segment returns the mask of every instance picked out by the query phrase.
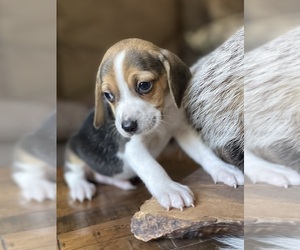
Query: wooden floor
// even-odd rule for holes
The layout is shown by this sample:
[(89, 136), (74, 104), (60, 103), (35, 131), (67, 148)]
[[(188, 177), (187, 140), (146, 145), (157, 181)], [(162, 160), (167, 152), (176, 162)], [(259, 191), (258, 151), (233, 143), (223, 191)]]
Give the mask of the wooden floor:
[[(60, 175), (58, 182), (57, 221), (58, 248), (62, 250), (71, 249), (143, 249), (209, 249), (215, 249), (221, 244), (211, 239), (163, 239), (155, 240), (145, 243), (135, 238), (130, 230), (130, 221), (135, 212), (137, 212), (146, 199), (150, 199), (150, 195), (141, 182), (137, 183), (138, 189), (131, 191), (123, 191), (112, 186), (98, 185), (98, 192), (96, 197), (91, 201), (87, 201), (83, 203), (73, 202), (69, 199), (67, 188)], [(182, 179), (199, 167), (178, 151), (171, 151), (169, 154), (165, 152), (164, 157), (160, 158), (160, 161), (174, 180), (178, 180)]]
[(245, 225), (244, 229), (246, 237), (252, 237), (265, 235), (272, 236), (295, 236), (299, 237), (300, 233), (300, 186), (293, 186), (286, 189), (269, 185), (261, 184), (253, 184), (245, 183), (244, 202), (245, 210), (244, 208)]
[[(13, 182), (10, 177), (11, 170), (8, 168), (0, 168), (0, 250), (22, 250), (26, 249), (30, 250), (37, 249), (45, 250), (52, 249), (215, 249), (217, 244), (214, 240), (208, 239), (176, 239), (172, 240), (166, 239), (157, 240), (145, 243), (136, 239), (130, 231), (130, 221), (135, 212), (137, 212), (146, 199), (151, 197), (141, 181), (136, 182), (138, 187), (135, 191), (123, 191), (112, 186), (98, 185), (98, 193), (94, 200), (82, 203), (72, 202), (69, 198), (68, 189), (62, 178), (62, 169), (58, 170), (57, 197), (57, 202), (47, 201), (41, 203), (35, 202), (26, 202), (22, 197), (19, 189)], [(199, 167), (191, 161), (187, 159), (182, 153), (173, 150), (170, 154), (160, 160), (175, 181), (182, 179)]]
[[(42, 203), (32, 202), (26, 202), (22, 197), (18, 188), (12, 181), (10, 177), (10, 168), (0, 168), (0, 250), (9, 250), (66, 249), (146, 249), (216, 249), (221, 244), (212, 239), (163, 239), (155, 240), (145, 243), (135, 238), (130, 230), (130, 222), (133, 215), (150, 196), (143, 183), (137, 182), (137, 189), (132, 191), (123, 191), (111, 186), (99, 185), (97, 195), (94, 200), (81, 203), (71, 201), (68, 194), (68, 189), (62, 178), (62, 169), (58, 170), (57, 202), (46, 201)], [(289, 234), (294, 233), (299, 236), (300, 220), (300, 187), (292, 187), (288, 189), (284, 189), (266, 185), (250, 185), (245, 185), (245, 218), (246, 222), (245, 229), (246, 249), (254, 249), (247, 246), (247, 240), (254, 232), (265, 233), (275, 232), (278, 236), (278, 227), (284, 233)], [(160, 161), (174, 180), (179, 181), (196, 170), (198, 166), (190, 160), (182, 153), (175, 149), (165, 153)]]
[(0, 250), (22, 250), (26, 249), (30, 250), (37, 249), (45, 250), (56, 249), (56, 202), (47, 201), (42, 203), (32, 202), (27, 202), (23, 199), (17, 186), (12, 181), (10, 177), (10, 168), (0, 168), (0, 238), (1, 242), (0, 246)]

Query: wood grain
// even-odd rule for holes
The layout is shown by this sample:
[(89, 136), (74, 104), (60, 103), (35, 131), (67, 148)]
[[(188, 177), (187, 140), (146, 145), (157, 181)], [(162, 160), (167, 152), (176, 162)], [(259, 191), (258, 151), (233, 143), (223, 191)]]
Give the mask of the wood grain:
[[(86, 201), (82, 203), (76, 202), (72, 202), (69, 197), (69, 191), (62, 178), (62, 171), (58, 170), (58, 177), (57, 217), (57, 236), (59, 249), (120, 249), (124, 250), (141, 249), (149, 250), (162, 249), (214, 249), (222, 244), (212, 239), (187, 239), (183, 240), (163, 239), (154, 240), (146, 243), (135, 238), (130, 230), (130, 222), (132, 217), (139, 209), (144, 202), (151, 197), (149, 193), (142, 182), (137, 181), (137, 190), (124, 191), (112, 186), (101, 185), (97, 185), (97, 193), (92, 201)], [(159, 160), (173, 180), (179, 181), (200, 167), (179, 150), (173, 148), (169, 151), (165, 151)], [(213, 183), (210, 177), (204, 173), (203, 179), (211, 185)]]
[(0, 168), (0, 230), (1, 246), (3, 250), (14, 249), (56, 249), (56, 214), (55, 210), (56, 206), (56, 201), (46, 201), (41, 203), (35, 202), (26, 202), (21, 195), (19, 188), (14, 184), (10, 176), (11, 172), (11, 168)]
[(55, 227), (50, 227), (48, 228), (41, 228), (33, 230), (24, 231), (10, 234), (2, 235), (2, 239), (7, 250), (14, 250), (35, 249), (39, 249), (43, 250), (50, 249), (54, 249), (56, 244), (52, 244), (56, 242), (56, 231)]
[(258, 234), (263, 235), (275, 235), (300, 236), (300, 187), (298, 186), (289, 187), (288, 189), (262, 184), (246, 184), (245, 189), (245, 235), (249, 236), (249, 235), (253, 236)]

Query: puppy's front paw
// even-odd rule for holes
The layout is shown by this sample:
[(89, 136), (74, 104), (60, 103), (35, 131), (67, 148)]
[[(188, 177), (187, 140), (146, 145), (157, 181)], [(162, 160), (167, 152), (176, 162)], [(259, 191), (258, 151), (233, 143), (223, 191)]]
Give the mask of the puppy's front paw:
[(69, 187), (70, 191), (70, 195), (72, 199), (72, 200), (76, 201), (77, 200), (81, 202), (82, 202), (86, 199), (91, 200), (94, 195), (96, 192), (96, 186), (92, 183), (88, 182), (85, 178), (83, 174), (71, 172), (66, 172), (64, 175), (65, 180), (67, 183)]
[(70, 195), (72, 199), (72, 200), (76, 201), (77, 200), (81, 202), (82, 202), (86, 199), (90, 201), (96, 192), (96, 186), (93, 184), (84, 179), (78, 179), (70, 188)]
[(287, 188), (288, 186), (299, 185), (300, 185), (300, 174), (296, 171), (287, 167), (274, 165), (274, 168), (266, 166), (262, 166), (259, 170), (260, 171), (249, 171), (248, 176), (253, 183), (262, 182), (262, 183), (266, 183), (277, 186)]
[(56, 184), (50, 181), (46, 180), (35, 180), (37, 181), (33, 181), (29, 186), (22, 190), (22, 193), (26, 200), (35, 200), (39, 202), (41, 202), (47, 199), (54, 200), (56, 196)]
[(244, 185), (244, 176), (242, 172), (237, 168), (231, 165), (224, 163), (225, 164), (215, 166), (213, 170), (210, 174), (215, 183), (221, 182), (229, 186), (236, 188), (238, 184), (239, 185)]
[(23, 197), (28, 201), (33, 200), (40, 202), (41, 202), (47, 199), (54, 200), (56, 196), (56, 185), (55, 183), (43, 178), (40, 176), (33, 174), (29, 173), (17, 172), (12, 175), (12, 176), (15, 181), (19, 186), (21, 188)]
[(183, 208), (183, 207), (187, 207), (194, 206), (194, 196), (192, 192), (188, 187), (172, 181), (163, 185), (157, 186), (156, 190), (154, 190), (153, 194), (160, 204), (169, 211), (172, 207), (175, 208), (180, 209), (182, 212)]

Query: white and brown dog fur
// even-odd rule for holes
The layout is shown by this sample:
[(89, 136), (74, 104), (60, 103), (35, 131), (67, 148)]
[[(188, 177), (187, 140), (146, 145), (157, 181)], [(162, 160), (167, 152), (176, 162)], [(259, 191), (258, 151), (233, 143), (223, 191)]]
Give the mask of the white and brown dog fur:
[[(91, 199), (95, 192), (95, 185), (87, 180), (88, 175), (97, 182), (112, 184), (125, 189), (134, 188), (127, 180), (134, 175), (138, 175), (146, 185), (149, 191), (165, 209), (189, 207), (194, 205), (194, 197), (192, 192), (188, 187), (173, 181), (155, 159), (167, 145), (171, 138), (174, 138), (184, 151), (210, 174), (215, 182), (222, 182), (230, 186), (235, 187), (244, 183), (243, 173), (228, 161), (229, 157), (224, 157), (225, 162), (216, 155), (226, 143), (212, 150), (203, 142), (200, 134), (190, 125), (187, 118), (185, 108), (181, 106), (185, 91), (189, 84), (191, 75), (189, 68), (176, 55), (153, 44), (139, 39), (127, 39), (119, 42), (110, 48), (104, 56), (97, 73), (96, 92), (96, 109), (91, 112), (80, 131), (71, 138), (67, 151), (65, 179), (68, 184), (73, 200)], [(103, 105), (102, 96), (109, 105)], [(227, 140), (218, 138), (211, 140)], [(186, 97), (185, 104), (190, 100)], [(231, 128), (232, 132), (239, 129)]]

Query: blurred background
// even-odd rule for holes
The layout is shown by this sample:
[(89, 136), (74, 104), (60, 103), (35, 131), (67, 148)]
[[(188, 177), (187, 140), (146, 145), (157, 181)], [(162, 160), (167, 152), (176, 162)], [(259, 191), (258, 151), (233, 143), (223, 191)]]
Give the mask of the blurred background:
[(25, 134), (31, 132), (37, 128), (56, 107), (56, 3), (50, 0), (46, 0), (42, 2), (35, 0), (28, 0), (22, 1), (14, 0), (10, 1), (4, 0), (0, 0), (0, 73), (1, 77), (0, 82), (0, 114), (1, 118), (0, 129), (0, 166), (6, 166), (11, 160), (11, 146)]
[(244, 13), (245, 35), (245, 52), (249, 51), (270, 41), (296, 27), (300, 25), (300, 14), (299, 16), (300, 9), (298, 0), (289, 0), (285, 1), (275, 0), (244, 0), (245, 8)]
[[(1, 249), (49, 249), (55, 246), (55, 224), (56, 220), (55, 211), (56, 204), (53, 200), (42, 203), (34, 202), (27, 202), (21, 194), (21, 191), (11, 179), (13, 156), (16, 146), (25, 135), (35, 133), (48, 116), (55, 111), (56, 107), (56, 2), (52, 0), (0, 0), (0, 118), (0, 227)], [(40, 139), (40, 143), (30, 145), (30, 149), (35, 150), (40, 148), (46, 142)], [(55, 159), (55, 143), (51, 142), (51, 150), (46, 153)], [(23, 148), (25, 152), (29, 148)]]
[[(295, 249), (299, 248), (300, 203), (299, 186), (292, 186), (286, 189), (264, 184), (252, 184), (246, 179), (246, 183), (244, 187), (244, 214), (245, 222), (244, 226), (245, 242), (245, 249)], [(245, 52), (250, 51), (300, 26), (300, 8), (299, 1), (295, 0), (289, 0), (285, 1), (277, 0), (245, 0), (245, 10), (244, 14), (245, 30)], [(296, 64), (290, 68), (286, 65), (286, 80), (292, 86), (296, 86), (297, 82), (300, 84), (300, 80), (299, 75), (300, 69), (296, 69)], [(277, 73), (271, 68), (269, 74), (276, 79)], [(300, 100), (292, 104), (298, 106), (300, 111)], [(247, 95), (245, 95), (244, 104), (247, 105)], [(277, 102), (269, 97), (268, 102)], [(299, 91), (299, 88), (294, 88), (293, 91)], [(299, 49), (294, 53), (299, 55)], [(245, 122), (247, 117), (245, 113)], [(275, 90), (280, 92), (280, 89)], [(298, 172), (300, 171), (298, 166)]]

